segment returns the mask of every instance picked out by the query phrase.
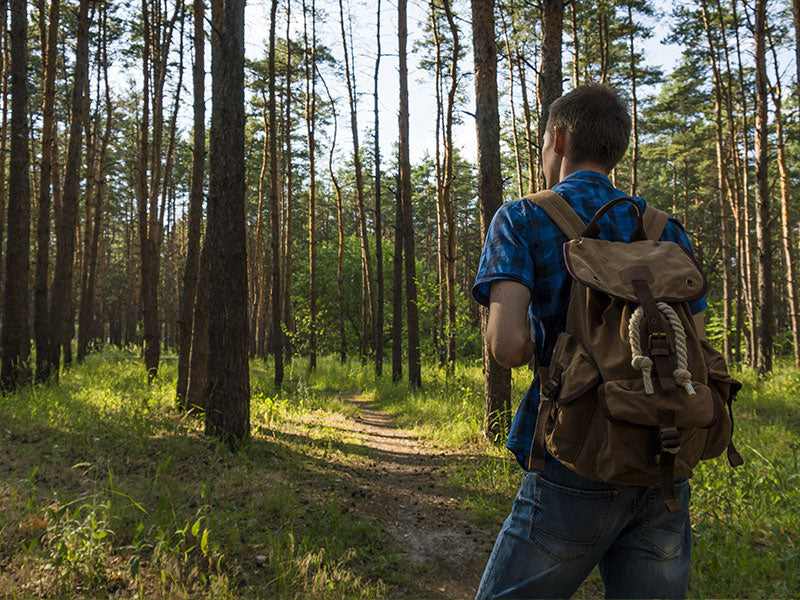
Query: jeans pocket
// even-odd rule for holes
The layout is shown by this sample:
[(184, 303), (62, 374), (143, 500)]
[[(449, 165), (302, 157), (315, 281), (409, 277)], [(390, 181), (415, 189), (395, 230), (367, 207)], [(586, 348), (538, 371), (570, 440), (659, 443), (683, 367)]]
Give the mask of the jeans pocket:
[(671, 559), (676, 557), (679, 553), (684, 540), (688, 520), (690, 493), (690, 485), (688, 479), (674, 485), (676, 496), (683, 510), (679, 512), (671, 513), (666, 509), (659, 488), (651, 488), (648, 495), (648, 513), (639, 535), (639, 541), (663, 559)]
[(607, 527), (612, 506), (617, 496), (617, 490), (583, 490), (557, 485), (537, 475), (534, 496), (534, 507), (529, 534), (530, 538), (543, 551), (558, 561), (572, 560), (586, 556), (595, 550), (600, 542)]

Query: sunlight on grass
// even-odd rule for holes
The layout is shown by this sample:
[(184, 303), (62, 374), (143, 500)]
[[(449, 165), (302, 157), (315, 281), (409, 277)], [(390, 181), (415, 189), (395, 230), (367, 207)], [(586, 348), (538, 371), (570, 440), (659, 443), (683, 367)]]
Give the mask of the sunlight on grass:
[[(141, 361), (133, 354), (117, 351), (94, 355), (62, 376), (60, 382), (0, 396), (0, 431), (4, 450), (0, 468), (0, 596), (94, 597), (100, 595), (151, 597), (212, 597), (375, 598), (390, 595), (408, 574), (379, 523), (350, 514), (340, 474), (331, 465), (352, 465), (369, 456), (357, 436), (329, 424), (344, 415), (357, 416), (364, 401), (391, 414), (396, 423), (434, 444), (447, 459), (448, 487), (480, 528), (497, 531), (513, 500), (522, 471), (501, 444), (482, 437), (483, 385), (480, 363), (458, 364), (452, 372), (430, 366), (423, 368), (423, 389), (410, 389), (405, 381), (395, 385), (387, 375), (375, 381), (372, 365), (322, 356), (313, 374), (304, 358), (287, 363), (285, 387), (275, 389), (271, 362), (251, 361), (251, 441), (235, 454), (203, 435), (203, 421), (174, 410), (175, 361), (165, 361), (153, 386), (147, 386)], [(699, 465), (693, 480), (694, 557), (690, 593), (694, 597), (783, 597), (797, 594), (800, 579), (800, 370), (784, 365), (762, 382), (750, 370), (737, 375), (746, 384), (736, 404), (736, 443), (747, 464), (733, 471), (722, 458)], [(533, 375), (525, 368), (514, 371), (513, 398), (519, 402)], [(600, 589), (595, 577), (586, 594)]]

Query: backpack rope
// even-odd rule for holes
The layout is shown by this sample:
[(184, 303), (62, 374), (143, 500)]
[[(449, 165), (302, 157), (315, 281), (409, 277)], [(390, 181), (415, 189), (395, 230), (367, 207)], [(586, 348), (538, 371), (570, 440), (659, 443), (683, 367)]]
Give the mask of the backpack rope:
[[(677, 361), (677, 367), (673, 372), (676, 383), (684, 388), (688, 395), (695, 395), (695, 391), (691, 383), (691, 374), (687, 369), (686, 333), (681, 321), (674, 309), (664, 302), (658, 302), (657, 306), (667, 319), (675, 335), (675, 341)], [(651, 374), (653, 363), (652, 359), (642, 353), (640, 326), (645, 313), (640, 305), (632, 314), (629, 321), (629, 338), (632, 354), (631, 366), (642, 372), (645, 394), (654, 394), (654, 391)]]

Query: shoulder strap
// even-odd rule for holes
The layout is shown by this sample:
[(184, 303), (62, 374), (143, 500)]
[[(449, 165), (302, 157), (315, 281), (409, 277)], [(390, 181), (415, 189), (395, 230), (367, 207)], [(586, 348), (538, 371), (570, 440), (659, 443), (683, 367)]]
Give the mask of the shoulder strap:
[(544, 190), (537, 193), (524, 196), (524, 199), (529, 200), (544, 210), (547, 215), (551, 218), (559, 229), (570, 239), (574, 239), (580, 237), (586, 225), (582, 219), (575, 211), (561, 196), (554, 192), (549, 190)]
[(649, 240), (658, 241), (661, 237), (668, 221), (669, 215), (665, 212), (655, 208), (652, 205), (648, 204), (643, 217), (644, 225), (648, 241)]

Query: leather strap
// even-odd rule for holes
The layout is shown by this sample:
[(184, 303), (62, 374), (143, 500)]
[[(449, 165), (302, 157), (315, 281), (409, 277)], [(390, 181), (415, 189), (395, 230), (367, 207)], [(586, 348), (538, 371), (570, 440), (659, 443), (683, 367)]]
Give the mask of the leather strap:
[[(733, 439), (731, 439), (727, 447), (727, 457), (731, 466), (734, 467), (742, 466), (744, 463), (743, 459), (734, 446)], [(733, 399), (729, 398), (727, 404), (729, 415), (731, 422), (731, 436), (733, 436), (734, 426), (734, 418), (732, 408)]]
[(666, 212), (659, 210), (648, 204), (643, 217), (644, 226), (646, 234), (648, 240), (659, 241), (665, 229), (669, 216)]
[(638, 204), (633, 198), (627, 196), (623, 196), (611, 200), (605, 203), (595, 214), (585, 229), (582, 233), (582, 237), (597, 238), (600, 232), (599, 220), (613, 207), (623, 202), (629, 202), (633, 207), (637, 216), (637, 224), (631, 235), (629, 241), (643, 240), (647, 239), (643, 221), (643, 216)]
[(542, 472), (545, 468), (545, 445), (546, 425), (555, 402), (549, 398), (542, 396), (540, 400), (537, 420), (529, 456), (528, 471)]
[(570, 240), (580, 237), (586, 225), (582, 219), (568, 203), (558, 194), (550, 190), (544, 190), (537, 193), (524, 196), (524, 199), (529, 200), (542, 209), (551, 219), (555, 224)]
[(655, 363), (660, 390), (666, 392), (676, 389), (673, 374), (673, 369), (669, 355), (668, 340), (659, 309), (646, 280), (640, 279), (635, 279), (631, 283), (644, 312), (649, 336), (649, 349)]
[(672, 513), (681, 512), (682, 508), (677, 499), (674, 486), (674, 467), (677, 454), (680, 449), (680, 440), (679, 433), (675, 425), (675, 413), (671, 410), (661, 410), (658, 414), (661, 443), (661, 450), (659, 462), (660, 486), (662, 497), (668, 511)]

